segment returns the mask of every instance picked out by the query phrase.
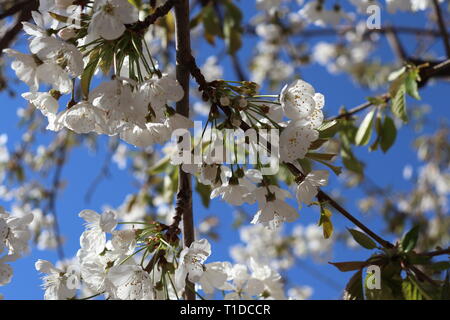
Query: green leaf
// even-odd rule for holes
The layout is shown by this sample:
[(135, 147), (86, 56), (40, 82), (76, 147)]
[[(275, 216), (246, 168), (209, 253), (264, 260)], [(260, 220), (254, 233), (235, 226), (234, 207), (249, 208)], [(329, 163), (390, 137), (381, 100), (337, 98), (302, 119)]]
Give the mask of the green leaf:
[(386, 104), (386, 98), (382, 97), (368, 97), (367, 100), (372, 104), (375, 106), (381, 106)]
[(225, 12), (223, 26), (223, 33), (225, 41), (229, 54), (233, 54), (242, 47), (242, 43), (241, 37), (242, 29), (241, 23), (242, 21), (242, 14), (239, 8), (230, 1), (224, 1), (225, 8)]
[(330, 210), (321, 206), (321, 214), (320, 219), (318, 225), (322, 226), (324, 238), (327, 239), (331, 237), (333, 233), (333, 225), (331, 219), (332, 214)]
[(220, 21), (212, 4), (208, 4), (210, 5), (205, 6), (202, 12), (202, 17), (204, 28), (204, 37), (210, 44), (215, 45), (215, 36), (223, 37), (222, 28)]
[(340, 175), (342, 172), (342, 168), (339, 166), (335, 166), (328, 162), (318, 159), (316, 159), (316, 161), (326, 166), (332, 170), (336, 175)]
[(139, 9), (140, 7), (141, 9), (142, 4), (142, 0), (128, 0), (128, 2), (134, 6)]
[(365, 117), (361, 123), (356, 133), (355, 140), (356, 145), (367, 145), (370, 140), (372, 133), (372, 124), (373, 120), (376, 110), (374, 107)]
[(377, 150), (381, 139), (381, 129), (382, 125), (381, 120), (381, 115), (382, 114), (378, 113), (375, 122), (376, 134), (376, 138), (372, 145), (369, 147), (369, 151), (373, 151)]
[(64, 16), (51, 12), (49, 12), (49, 15), (54, 19), (60, 22), (67, 23), (69, 19), (68, 17)]
[(405, 79), (405, 85), (406, 93), (412, 97), (417, 100), (420, 100), (421, 98), (418, 92), (418, 88), (417, 79), (419, 78), (419, 74), (417, 69), (412, 69), (414, 70), (409, 71)]
[(354, 240), (363, 247), (370, 250), (377, 248), (377, 246), (375, 242), (368, 236), (364, 233), (354, 229), (348, 229), (348, 230), (351, 234)]
[(400, 119), (404, 122), (408, 122), (408, 119), (406, 111), (406, 104), (405, 97), (406, 87), (404, 83), (402, 83), (395, 92), (391, 104), (391, 110), (396, 117)]
[(148, 170), (148, 174), (151, 175), (156, 175), (161, 173), (164, 172), (169, 165), (170, 163), (170, 159), (169, 157), (165, 157), (161, 159)]
[(438, 271), (438, 272), (450, 269), (450, 262), (446, 261), (439, 261), (434, 263), (429, 266), (433, 271)]
[(306, 155), (306, 157), (311, 158), (309, 159), (320, 160), (329, 161), (333, 159), (336, 155), (337, 154), (320, 153), (312, 152), (308, 152)]
[[(412, 276), (408, 276), (407, 280), (409, 280), (411, 284), (416, 288), (413, 289), (418, 291), (419, 292), (412, 296), (413, 298), (415, 297), (419, 298), (420, 297), (422, 299), (416, 299), (419, 300), (433, 300), (433, 293), (430, 295), (431, 292), (429, 286), (427, 290), (420, 284), (419, 283), (416, 279), (416, 278)], [(423, 282), (421, 283), (425, 285), (425, 282)]]
[(386, 116), (382, 125), (381, 131), (380, 142), (381, 149), (382, 149), (384, 153), (386, 153), (394, 143), (396, 139), (397, 133), (397, 129), (394, 122), (392, 118), (388, 116)]
[(346, 300), (364, 300), (363, 288), (362, 281), (362, 270), (359, 270), (351, 277), (345, 288), (344, 293), (343, 299)]
[(398, 70), (395, 71), (389, 74), (388, 79), (389, 81), (393, 81), (397, 79), (405, 73), (406, 69), (406, 67), (404, 66)]
[(338, 268), (341, 272), (345, 272), (357, 270), (364, 268), (367, 264), (367, 262), (365, 261), (350, 261), (346, 262), (339, 262), (335, 263), (331, 262), (328, 263)]
[(351, 171), (362, 175), (364, 170), (364, 164), (360, 161), (354, 157), (353, 153), (352, 152), (350, 156), (346, 153), (341, 152), (342, 160), (345, 167), (346, 168)]
[(197, 181), (196, 188), (195, 190), (198, 192), (201, 198), (202, 203), (205, 208), (209, 208), (210, 200), (211, 188), (209, 185), (205, 185)]
[(314, 141), (310, 144), (309, 150), (316, 150), (320, 148), (323, 144), (329, 141), (328, 139), (318, 139)]
[(403, 237), (401, 244), (404, 252), (408, 253), (410, 251), (414, 249), (417, 243), (419, 232), (420, 227), (418, 225), (414, 227)]
[(203, 21), (203, 13), (204, 9), (197, 14), (190, 20), (190, 29), (192, 29), (196, 27), (198, 25)]
[(304, 158), (302, 159), (297, 159), (298, 162), (305, 171), (308, 172), (312, 171), (312, 161), (310, 159)]
[(319, 139), (329, 139), (331, 138), (339, 131), (340, 127), (340, 122), (336, 120), (332, 120), (332, 121), (325, 122), (317, 129), (319, 132)]
[(405, 299), (408, 300), (423, 300), (423, 297), (418, 287), (408, 278), (402, 282), (402, 291)]
[(89, 95), (90, 83), (95, 72), (100, 59), (99, 50), (93, 50), (90, 55), (89, 61), (84, 70), (81, 76), (81, 82), (80, 80), (81, 88), (82, 92), (85, 98), (87, 99)]

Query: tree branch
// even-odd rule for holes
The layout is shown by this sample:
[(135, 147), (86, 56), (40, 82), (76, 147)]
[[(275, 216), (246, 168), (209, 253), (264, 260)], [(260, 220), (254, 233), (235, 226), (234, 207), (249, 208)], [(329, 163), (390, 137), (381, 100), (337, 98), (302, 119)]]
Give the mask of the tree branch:
[(59, 223), (57, 213), (56, 206), (56, 202), (59, 189), (61, 184), (61, 180), (62, 170), (66, 161), (69, 135), (69, 132), (65, 132), (65, 134), (62, 139), (61, 144), (56, 150), (57, 155), (55, 161), (56, 166), (55, 171), (52, 182), (52, 187), (48, 195), (48, 205), (47, 207), (48, 211), (52, 213), (54, 218), (53, 228), (55, 235), (57, 246), (57, 250), (58, 256), (60, 261), (64, 261), (65, 257)]
[(420, 253), (420, 255), (428, 256), (429, 257), (433, 257), (441, 255), (450, 255), (450, 247), (447, 247), (449, 248), (437, 250), (428, 252)]
[(38, 1), (30, 1), (25, 4), (22, 4), (20, 13), (15, 23), (3, 36), (0, 40), (0, 58), (3, 54), (3, 50), (11, 46), (11, 44), (22, 30), (22, 22), (30, 20), (32, 16), (31, 13), (33, 10), (37, 10), (38, 6)]
[(134, 30), (135, 31), (140, 32), (145, 31), (148, 27), (156, 22), (159, 18), (163, 17), (169, 13), (169, 12), (179, 0), (167, 0), (164, 4), (156, 8), (154, 12), (148, 16), (146, 18), (144, 21), (137, 22), (133, 24), (129, 25), (127, 25), (127, 27)]
[(438, 0), (433, 0), (433, 4), (438, 24), (446, 52), (447, 58), (450, 58), (450, 43), (448, 37), (448, 33), (442, 13), (441, 9), (439, 5)]
[[(190, 62), (192, 58), (190, 40), (190, 30), (189, 26), (190, 22), (190, 16), (189, 0), (183, 0), (175, 2), (175, 12), (176, 46), (176, 77), (178, 81), (183, 88), (185, 97), (176, 104), (176, 111), (182, 115), (189, 117), (189, 92), (190, 70)], [(184, 172), (180, 165), (179, 170), (179, 180), (177, 198), (177, 210), (182, 210), (184, 247), (189, 247), (195, 239), (192, 204), (192, 187), (190, 174)], [(195, 290), (194, 286), (190, 281), (186, 280), (185, 297), (188, 300), (195, 300)]]
[(399, 38), (395, 29), (391, 27), (387, 27), (386, 30), (387, 30), (386, 35), (388, 41), (392, 49), (398, 60), (402, 62), (406, 60), (407, 60), (408, 56)]
[(16, 3), (7, 9), (0, 13), (0, 19), (3, 19), (13, 15), (23, 10), (23, 7), (28, 5), (32, 2), (36, 2), (33, 0), (28, 0), (24, 1)]
[[(373, 106), (373, 102), (368, 101), (351, 109), (348, 111), (332, 117), (326, 119), (325, 121), (330, 121), (344, 118), (348, 118), (353, 115), (370, 107)], [(386, 102), (389, 101), (390, 97), (391, 96), (387, 93), (376, 97), (383, 100)]]
[[(429, 66), (425, 68), (420, 69), (421, 80), (419, 84), (419, 88), (423, 88), (429, 79), (435, 78), (450, 77), (450, 59), (437, 63), (433, 63)], [(364, 103), (353, 108), (348, 111), (335, 116), (330, 117), (324, 120), (326, 121), (330, 121), (339, 119), (343, 118), (347, 118), (368, 108), (373, 106), (373, 102), (368, 101)], [(390, 99), (390, 93), (386, 93), (375, 97), (378, 99), (384, 100), (387, 103)], [(425, 63), (427, 61), (410, 60), (408, 61), (412, 62), (417, 65)]]

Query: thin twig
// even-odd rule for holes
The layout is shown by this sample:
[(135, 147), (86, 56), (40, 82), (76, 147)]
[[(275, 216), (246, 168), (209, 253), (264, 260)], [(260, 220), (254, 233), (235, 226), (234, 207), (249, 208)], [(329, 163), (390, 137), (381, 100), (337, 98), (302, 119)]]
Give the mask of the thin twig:
[(148, 16), (147, 16), (145, 20), (129, 25), (127, 25), (127, 27), (135, 31), (140, 32), (144, 31), (151, 25), (155, 23), (158, 19), (163, 17), (167, 15), (169, 12), (179, 0), (167, 0), (164, 4), (156, 8), (154, 12)]
[(438, 24), (442, 38), (446, 52), (447, 58), (450, 58), (450, 43), (448, 37), (448, 33), (447, 28), (445, 24), (444, 17), (443, 17), (441, 9), (439, 5), (438, 0), (433, 0), (433, 4), (437, 19)]
[[(374, 105), (373, 104), (372, 102), (368, 101), (351, 109), (348, 111), (332, 117), (327, 118), (325, 121), (330, 121), (344, 118), (348, 118), (353, 115), (362, 111)], [(384, 102), (385, 102), (389, 101), (390, 97), (391, 96), (387, 93), (377, 97), (377, 99), (384, 100)]]
[(11, 44), (22, 30), (22, 22), (30, 20), (32, 16), (31, 13), (33, 10), (37, 10), (38, 6), (38, 1), (30, 1), (27, 5), (23, 5), (20, 13), (14, 25), (8, 30), (6, 32), (0, 40), (0, 56), (4, 55), (3, 54), (3, 50), (11, 46)]
[(428, 252), (420, 253), (420, 255), (428, 256), (429, 257), (433, 257), (441, 255), (450, 255), (450, 247), (447, 247), (449, 248), (437, 250)]
[(62, 170), (66, 161), (68, 137), (68, 132), (66, 135), (62, 141), (60, 146), (56, 149), (57, 155), (55, 160), (56, 166), (52, 182), (52, 188), (49, 193), (48, 198), (48, 211), (52, 213), (54, 220), (53, 227), (57, 244), (57, 249), (59, 260), (62, 261), (66, 258), (64, 253), (61, 233), (57, 214), (56, 205), (56, 201), (59, 189), (61, 184), (61, 180)]
[(32, 2), (36, 2), (33, 0), (28, 0), (20, 2), (19, 2), (13, 5), (4, 11), (0, 13), (0, 19), (3, 19), (11, 16), (23, 10), (23, 7), (28, 5)]
[(102, 166), (99, 172), (92, 182), (91, 183), (86, 192), (84, 198), (85, 203), (90, 203), (91, 200), (94, 193), (101, 181), (105, 178), (109, 177), (110, 173), (109, 167), (110, 167), (112, 157), (117, 149), (119, 143), (115, 142), (113, 146), (111, 147), (110, 148), (105, 156)]
[(394, 53), (398, 60), (402, 62), (407, 60), (408, 56), (399, 38), (395, 29), (391, 27), (387, 27), (386, 37)]

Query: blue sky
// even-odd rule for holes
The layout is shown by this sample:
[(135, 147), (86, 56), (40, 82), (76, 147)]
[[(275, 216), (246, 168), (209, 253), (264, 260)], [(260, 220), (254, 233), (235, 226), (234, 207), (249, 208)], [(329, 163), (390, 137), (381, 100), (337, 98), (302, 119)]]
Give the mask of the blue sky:
[[(66, 239), (64, 250), (69, 257), (75, 254), (79, 247), (79, 236), (83, 230), (82, 222), (77, 213), (86, 208), (100, 211), (103, 205), (119, 206), (127, 194), (135, 191), (128, 172), (119, 170), (113, 163), (111, 167), (111, 177), (100, 184), (90, 204), (86, 204), (83, 199), (87, 187), (100, 170), (105, 156), (106, 138), (99, 139), (101, 149), (97, 154), (93, 154), (85, 148), (78, 148), (72, 152), (70, 159), (63, 171), (63, 179), (68, 182), (67, 186), (58, 198), (57, 209), (62, 233)], [(399, 130), (396, 145), (385, 155), (379, 151), (370, 152), (364, 147), (356, 149), (356, 154), (367, 163), (367, 175), (373, 179), (381, 186), (391, 185), (400, 190), (406, 190), (411, 187), (402, 177), (402, 169), (407, 163), (415, 166), (419, 163), (411, 144), (416, 134), (408, 126)], [(372, 92), (357, 87), (347, 75), (331, 75), (322, 67), (314, 64), (301, 69), (301, 77), (314, 85), (317, 91), (323, 93), (326, 98), (325, 112), (329, 115), (335, 115), (342, 105), (350, 108), (364, 102), (366, 97), (384, 92), (385, 88)], [(0, 292), (8, 299), (43, 299), (40, 276), (34, 268), (34, 262), (38, 259), (46, 259), (54, 262), (58, 259), (55, 251), (40, 251), (34, 248), (29, 255), (13, 263), (14, 275), (12, 282), (8, 285), (0, 288)], [(216, 213), (220, 218), (219, 231), (222, 241), (212, 243), (214, 252), (209, 261), (229, 259), (228, 247), (239, 242), (239, 237), (236, 231), (231, 228), (233, 209), (219, 200), (212, 201), (209, 209), (204, 208), (196, 195), (194, 199), (195, 221), (199, 222), (205, 216)], [(8, 146), (10, 149), (20, 141), (21, 132), (17, 126), (18, 118), (16, 114), (18, 108), (26, 105), (20, 97), (12, 98), (3, 91), (0, 95), (1, 102), (0, 134), (5, 133), (9, 136)], [(450, 87), (448, 83), (435, 83), (421, 91), (422, 101), (434, 107), (429, 116), (434, 123), (424, 131), (432, 133), (442, 119), (449, 119), (450, 109), (445, 98)], [(330, 179), (330, 185), (324, 189), (330, 191), (337, 187), (346, 199), (345, 207), (378, 232), (382, 232), (383, 226), (377, 216), (361, 216), (356, 206), (357, 201), (363, 194), (359, 189), (345, 189), (339, 182), (337, 177), (332, 175)], [(338, 299), (340, 293), (309, 274), (300, 268), (294, 268), (289, 274), (289, 278), (302, 285), (309, 285), (314, 288), (313, 299)], [(344, 286), (351, 273), (344, 274), (327, 264), (316, 264), (312, 259), (305, 259), (303, 262)], [(349, 249), (338, 243), (335, 247), (333, 261), (342, 261), (368, 258), (368, 251)], [(422, 27), (424, 19), (422, 15), (410, 15), (400, 14), (396, 20), (382, 13), (382, 25), (394, 21), (397, 25)], [(238, 55), (244, 67), (248, 65), (255, 43), (254, 37), (243, 40), (243, 46)], [(305, 225), (319, 221), (317, 209), (303, 208), (297, 223)], [(216, 48), (195, 42), (195, 48), (201, 64), (209, 55), (220, 52), (220, 45)], [(254, 1), (240, 1), (239, 5), (243, 10), (246, 20), (255, 13)], [(392, 61), (394, 58), (384, 38), (381, 47), (377, 53), (383, 60)], [(354, 227), (336, 212), (332, 217), (335, 227), (342, 230), (346, 227)], [(229, 59), (224, 57), (224, 79), (236, 80)], [(25, 92), (26, 87), (19, 84), (13, 86), (17, 93)], [(53, 133), (49, 134), (39, 142), (45, 145), (51, 140)], [(433, 45), (433, 51), (442, 54), (442, 44)], [(408, 48), (413, 48), (408, 43), (408, 37), (404, 39)], [(10, 204), (0, 202), (9, 210)], [(255, 207), (249, 207), (250, 212), (254, 212)], [(408, 99), (409, 106), (415, 102)]]

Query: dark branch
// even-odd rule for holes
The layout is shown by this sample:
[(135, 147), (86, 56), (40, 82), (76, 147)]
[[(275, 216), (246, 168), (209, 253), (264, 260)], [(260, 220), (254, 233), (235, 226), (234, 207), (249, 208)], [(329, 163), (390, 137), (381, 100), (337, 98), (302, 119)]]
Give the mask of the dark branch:
[(146, 18), (144, 21), (137, 22), (133, 24), (129, 25), (127, 25), (128, 28), (133, 30), (137, 32), (141, 32), (146, 30), (149, 26), (155, 23), (158, 19), (163, 17), (167, 15), (169, 12), (179, 0), (167, 0), (164, 4), (156, 8), (154, 12), (148, 16)]
[[(176, 111), (183, 116), (189, 117), (189, 97), (190, 65), (192, 57), (190, 39), (190, 30), (189, 26), (190, 20), (190, 15), (189, 0), (176, 1), (174, 8), (175, 8), (176, 50), (176, 77), (185, 92), (183, 99), (176, 103)], [(189, 247), (195, 239), (192, 203), (192, 187), (190, 174), (184, 172), (180, 165), (179, 170), (179, 175), (177, 199), (177, 204), (176, 208), (178, 214), (182, 216), (183, 222), (183, 235), (185, 247)], [(185, 297), (188, 300), (195, 300), (195, 289), (193, 284), (186, 278)]]
[(448, 33), (442, 13), (441, 9), (439, 5), (438, 0), (433, 0), (433, 4), (438, 24), (442, 38), (446, 52), (447, 58), (450, 58), (450, 43), (448, 37)]

